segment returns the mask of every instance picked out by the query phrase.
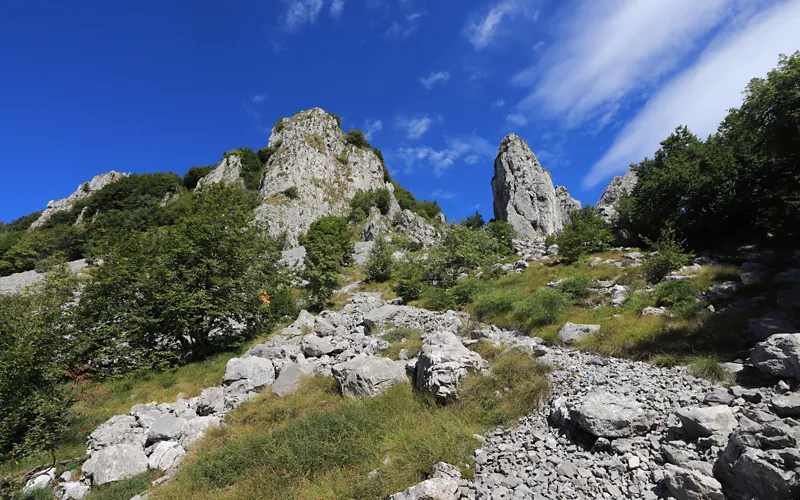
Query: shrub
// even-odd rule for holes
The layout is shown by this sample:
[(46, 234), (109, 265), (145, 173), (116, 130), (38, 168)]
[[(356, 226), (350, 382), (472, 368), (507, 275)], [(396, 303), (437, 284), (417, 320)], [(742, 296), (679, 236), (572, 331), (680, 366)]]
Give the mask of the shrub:
[(560, 313), (568, 309), (572, 306), (572, 302), (569, 296), (561, 291), (550, 288), (542, 288), (532, 294), (521, 299), (514, 304), (513, 313), (514, 319), (528, 328), (542, 326), (552, 324), (556, 322)]
[(434, 221), (437, 215), (441, 213), (441, 209), (437, 202), (423, 201), (416, 200), (413, 193), (405, 189), (395, 181), (392, 181), (395, 197), (402, 210), (407, 209), (421, 216), (429, 221)]
[(662, 229), (660, 237), (657, 242), (653, 242), (645, 237), (645, 242), (653, 249), (658, 251), (658, 255), (650, 258), (646, 260), (642, 267), (645, 276), (648, 281), (652, 283), (656, 283), (662, 280), (671, 272), (681, 268), (685, 263), (686, 257), (683, 251), (683, 242), (677, 239), (674, 229), (668, 225)]
[(454, 285), (457, 279), (462, 273), (475, 268), (495, 263), (499, 257), (499, 248), (496, 240), (483, 230), (472, 230), (462, 225), (451, 225), (438, 244), (430, 250), (425, 266), (424, 274), (426, 280), (429, 284), (446, 288)]
[(467, 227), (471, 229), (482, 229), (484, 226), (484, 220), (481, 214), (476, 210), (475, 214), (461, 221), (460, 224)]
[(406, 261), (400, 261), (396, 262), (393, 273), (397, 281), (392, 290), (406, 303), (419, 299), (425, 285), (421, 269), (422, 263), (420, 259), (409, 259)]
[(391, 278), (394, 261), (391, 249), (382, 236), (379, 236), (375, 242), (370, 252), (364, 267), (367, 281), (378, 282), (384, 282)]
[(257, 155), (259, 160), (263, 166), (266, 166), (270, 159), (277, 151), (277, 147), (266, 146), (258, 150)]
[(346, 135), (345, 139), (346, 143), (353, 145), (360, 148), (365, 149), (370, 148), (370, 145), (364, 134), (361, 130), (355, 129), (351, 129)]
[(428, 286), (424, 288), (420, 296), (420, 300), (422, 307), (432, 310), (442, 311), (456, 308), (456, 302), (455, 298), (448, 290), (441, 288)]
[(285, 129), (286, 123), (286, 119), (282, 117), (278, 119), (278, 120), (273, 127), (272, 132), (273, 133), (279, 133)]
[(733, 381), (734, 376), (720, 364), (717, 356), (708, 356), (695, 358), (688, 366), (689, 372), (693, 375), (717, 383), (728, 383)]
[(600, 252), (608, 249), (613, 238), (612, 234), (605, 226), (597, 211), (588, 204), (581, 209), (572, 213), (571, 220), (555, 238), (555, 242), (559, 247), (559, 255), (568, 262), (572, 262), (589, 253)]
[(590, 295), (590, 290), (588, 289), (596, 284), (596, 279), (581, 275), (565, 279), (559, 284), (558, 289), (569, 296), (574, 300), (586, 298)]
[(359, 190), (351, 200), (350, 205), (351, 212), (349, 217), (352, 222), (360, 222), (364, 220), (370, 212), (372, 207), (377, 207), (382, 215), (388, 214), (391, 203), (391, 196), (388, 190), (383, 188), (366, 191)]
[(225, 157), (227, 158), (232, 155), (237, 155), (240, 159), (242, 166), (241, 176), (247, 189), (254, 190), (258, 190), (264, 173), (264, 167), (258, 155), (249, 147), (243, 147), (238, 149), (226, 152)]
[(294, 186), (292, 186), (280, 192), (288, 198), (293, 200), (298, 198), (299, 196), (297, 188)]
[(473, 301), (480, 294), (486, 291), (489, 285), (484, 281), (470, 277), (461, 280), (449, 290), (455, 299), (456, 303), (462, 305)]
[(479, 294), (475, 299), (475, 313), (479, 320), (481, 320), (512, 311), (516, 302), (520, 299), (519, 293), (515, 290), (493, 290), (487, 293)]
[(656, 286), (653, 294), (657, 305), (669, 307), (678, 306), (688, 303), (694, 303), (698, 293), (693, 283), (689, 280), (671, 280), (659, 284)]
[(516, 231), (508, 222), (499, 220), (492, 220), (486, 225), (485, 230), (497, 241), (500, 252), (504, 255), (512, 255), (515, 251), (513, 241), (516, 237)]
[(200, 180), (211, 172), (212, 168), (208, 166), (196, 166), (189, 169), (184, 176), (182, 180), (184, 187), (191, 190), (195, 189)]
[(337, 216), (327, 216), (314, 221), (306, 234), (301, 237), (300, 242), (306, 249), (304, 278), (308, 281), (309, 304), (313, 308), (323, 308), (333, 292), (340, 284), (340, 274), (344, 267), (350, 263), (353, 250), (346, 218)]

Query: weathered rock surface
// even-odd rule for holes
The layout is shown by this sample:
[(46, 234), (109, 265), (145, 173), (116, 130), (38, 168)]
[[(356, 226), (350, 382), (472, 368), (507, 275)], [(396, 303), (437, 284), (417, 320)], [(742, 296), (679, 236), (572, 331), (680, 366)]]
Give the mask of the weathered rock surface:
[(596, 391), (584, 397), (580, 403), (570, 408), (569, 413), (570, 417), (579, 427), (595, 436), (609, 438), (627, 437), (646, 432), (649, 427), (646, 416), (641, 404), (634, 399), (603, 391)]
[(148, 465), (151, 470), (158, 470), (167, 471), (178, 465), (186, 453), (182, 446), (177, 442), (173, 441), (160, 441), (149, 456)]
[(580, 208), (580, 203), (570, 198), (565, 188), (556, 189), (553, 185), (550, 173), (542, 167), (525, 141), (514, 134), (509, 134), (501, 142), (498, 155), (495, 160), (492, 187), (494, 199), (494, 215), (496, 219), (506, 221), (513, 226), (520, 238), (532, 239), (539, 235), (549, 235), (561, 230), (563, 226), (568, 220), (568, 210), (575, 207)]
[(296, 393), (299, 388), (302, 378), (313, 376), (315, 371), (315, 365), (308, 363), (299, 364), (297, 363), (289, 363), (282, 368), (272, 387), (272, 391), (280, 397)]
[(665, 484), (670, 492), (679, 500), (724, 500), (724, 496), (722, 492), (722, 485), (715, 479), (699, 472), (681, 468), (668, 463), (666, 469)]
[(117, 181), (128, 174), (111, 171), (106, 173), (97, 175), (90, 181), (81, 185), (67, 198), (50, 201), (45, 209), (37, 220), (31, 224), (30, 230), (38, 228), (44, 225), (51, 217), (57, 213), (70, 210), (74, 207), (77, 202), (89, 196), (107, 185)]
[(275, 370), (271, 361), (263, 358), (255, 357), (249, 357), (245, 358), (234, 358), (228, 361), (223, 381), (224, 385), (230, 385), (239, 381), (247, 381), (248, 390), (257, 390), (273, 383), (275, 379)]
[(405, 363), (401, 361), (396, 362), (389, 359), (359, 354), (350, 360), (332, 367), (332, 372), (343, 395), (353, 397), (372, 397), (381, 393), (396, 383), (409, 383), (405, 370)]
[(600, 325), (582, 324), (576, 324), (568, 322), (559, 330), (558, 337), (560, 341), (567, 345), (573, 344), (584, 338), (600, 331)]
[(636, 185), (638, 180), (636, 174), (630, 169), (622, 176), (618, 176), (614, 177), (605, 189), (595, 207), (599, 212), (602, 219), (608, 223), (613, 223), (617, 216), (617, 207), (618, 203), (621, 198), (630, 194)]
[[(344, 134), (339, 127), (335, 118), (320, 108), (314, 108), (281, 120), (281, 127), (273, 129), (268, 145), (278, 149), (271, 158), (261, 186), (262, 203), (256, 210), (256, 218), (266, 224), (270, 235), (276, 236), (285, 231), (290, 245), (297, 245), (298, 237), (307, 231), (313, 221), (325, 215), (346, 215), (349, 211), (349, 200), (360, 190), (366, 191), (385, 187), (383, 167), (375, 153), (346, 143)], [(281, 193), (295, 187), (298, 196), (291, 198)]]
[(429, 391), (437, 398), (442, 400), (458, 397), (458, 387), (460, 380), (470, 372), (484, 368), (485, 364), (480, 355), (464, 347), (460, 340), (452, 332), (441, 331), (427, 336), (420, 355), (416, 365), (416, 386), (421, 389)]
[(242, 171), (241, 158), (236, 154), (227, 154), (219, 164), (208, 174), (199, 180), (197, 185), (197, 189), (202, 189), (208, 186), (219, 183), (227, 184), (231, 184), (240, 180)]
[(117, 444), (94, 453), (82, 466), (83, 472), (91, 477), (93, 486), (101, 486), (108, 483), (123, 480), (148, 471), (148, 458), (141, 447), (130, 444)]
[(782, 378), (790, 378), (800, 380), (800, 333), (784, 333), (773, 335), (756, 345), (751, 351), (750, 360), (752, 364), (762, 372)]
[(442, 462), (438, 462), (434, 468), (434, 472), (429, 479), (422, 482), (403, 491), (390, 496), (390, 500), (455, 500), (459, 498), (458, 492), (459, 488), (458, 481), (461, 477), (460, 471), (455, 467), (449, 464)]
[(728, 406), (719, 406), (683, 408), (677, 412), (684, 429), (691, 438), (707, 437), (717, 434), (727, 435), (737, 424), (736, 418)]
[[(28, 287), (35, 285), (44, 281), (46, 274), (32, 270), (19, 273), (12, 274), (8, 276), (0, 277), (0, 295), (7, 295), (21, 293)], [(67, 262), (67, 268), (74, 273), (79, 273), (88, 266), (86, 259), (81, 259), (75, 261)]]

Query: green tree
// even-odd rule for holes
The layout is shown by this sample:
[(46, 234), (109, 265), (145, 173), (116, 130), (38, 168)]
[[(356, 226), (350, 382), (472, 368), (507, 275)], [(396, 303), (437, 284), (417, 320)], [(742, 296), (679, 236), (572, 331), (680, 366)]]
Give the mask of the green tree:
[(571, 216), (571, 220), (555, 238), (555, 242), (559, 247), (559, 255), (567, 261), (572, 262), (589, 253), (604, 251), (609, 247), (613, 238), (611, 233), (606, 227), (596, 210), (589, 205), (585, 205), (582, 209), (574, 211)]
[(269, 146), (267, 146), (258, 150), (257, 155), (259, 159), (263, 166), (266, 166), (272, 156), (277, 152), (277, 148)]
[(480, 229), (484, 227), (484, 220), (481, 214), (476, 210), (475, 214), (463, 220), (460, 224), (471, 229)]
[(387, 188), (380, 188), (367, 191), (359, 190), (350, 201), (350, 211), (349, 219), (354, 222), (362, 222), (368, 215), (372, 207), (377, 207), (382, 215), (388, 214), (391, 203), (391, 196)]
[(314, 221), (311, 225), (307, 233), (300, 238), (300, 242), (306, 249), (304, 278), (308, 281), (307, 287), (309, 298), (309, 303), (312, 308), (320, 309), (324, 307), (332, 293), (340, 284), (340, 274), (346, 265), (350, 263), (353, 250), (353, 246), (350, 240), (350, 234), (346, 218), (337, 216), (327, 216)]
[(516, 231), (508, 222), (500, 220), (491, 220), (485, 227), (486, 232), (490, 235), (497, 241), (501, 254), (506, 255), (512, 255), (515, 251), (513, 241), (516, 237)]
[(347, 143), (363, 149), (366, 149), (371, 147), (362, 130), (355, 129), (351, 129), (346, 135), (345, 140)]
[(369, 254), (366, 262), (364, 266), (364, 271), (366, 275), (367, 281), (378, 282), (385, 282), (391, 278), (394, 261), (391, 248), (381, 235), (376, 240)]
[(183, 180), (183, 184), (186, 188), (191, 190), (195, 188), (201, 179), (207, 175), (212, 171), (212, 168), (208, 166), (196, 166), (189, 169), (184, 175)]
[(660, 237), (655, 242), (645, 237), (645, 242), (654, 250), (658, 252), (656, 256), (652, 256), (644, 262), (642, 269), (647, 280), (652, 283), (657, 283), (664, 279), (671, 272), (679, 269), (686, 263), (686, 257), (684, 251), (684, 241), (679, 239), (674, 228), (669, 225), (662, 226)]

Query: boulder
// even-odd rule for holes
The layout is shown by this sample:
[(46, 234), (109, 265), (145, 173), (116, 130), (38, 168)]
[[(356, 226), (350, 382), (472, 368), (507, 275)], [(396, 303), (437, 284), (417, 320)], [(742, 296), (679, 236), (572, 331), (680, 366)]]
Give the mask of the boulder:
[(359, 354), (348, 361), (335, 365), (331, 368), (334, 377), (343, 395), (351, 397), (372, 397), (381, 393), (396, 383), (408, 383), (408, 378), (405, 369), (405, 362), (401, 361), (396, 362), (386, 358), (370, 356)]
[(83, 472), (91, 477), (93, 486), (100, 486), (132, 477), (148, 471), (148, 458), (141, 447), (129, 444), (117, 444), (95, 452), (82, 466)]
[(634, 399), (604, 391), (593, 391), (576, 404), (569, 406), (569, 417), (577, 426), (596, 437), (613, 438), (627, 437), (646, 432), (650, 426), (648, 419), (641, 404)]
[(586, 324), (575, 324), (568, 321), (560, 330), (558, 334), (559, 340), (565, 344), (569, 345), (573, 344), (586, 337), (592, 334), (599, 332), (600, 328), (600, 325)]
[(714, 478), (705, 475), (698, 472), (667, 464), (664, 483), (668, 490), (679, 500), (724, 500), (721, 483)]
[(88, 442), (89, 452), (121, 444), (126, 444), (138, 446), (143, 448), (147, 438), (147, 431), (139, 426), (135, 417), (127, 415), (117, 415), (102, 424), (89, 435)]
[(182, 446), (177, 441), (160, 441), (155, 447), (151, 453), (148, 461), (148, 465), (151, 470), (158, 470), (167, 471), (178, 465), (186, 453)]
[(212, 387), (204, 389), (198, 397), (196, 403), (196, 413), (200, 416), (205, 416), (219, 414), (223, 413), (224, 409), (224, 391), (222, 387)]
[(752, 337), (758, 341), (762, 341), (777, 333), (796, 333), (798, 328), (794, 327), (790, 314), (776, 312), (772, 311), (761, 318), (755, 318), (748, 320), (748, 328)]
[(328, 337), (333, 335), (336, 333), (336, 329), (334, 325), (329, 321), (321, 317), (316, 320), (313, 331), (317, 336), (322, 337)]
[(616, 220), (617, 214), (617, 206), (620, 199), (630, 194), (636, 185), (638, 180), (635, 173), (630, 169), (622, 176), (618, 176), (614, 177), (605, 189), (596, 205), (596, 208), (605, 222), (611, 224)]
[(771, 399), (769, 406), (772, 412), (779, 417), (784, 418), (796, 418), (800, 417), (800, 392), (797, 392), (789, 394), (775, 397)]
[(737, 421), (732, 411), (726, 406), (712, 406), (710, 407), (691, 407), (679, 409), (676, 413), (682, 424), (684, 429), (691, 438), (709, 437), (715, 434), (726, 435), (732, 431), (737, 425)]
[(403, 491), (390, 496), (389, 500), (456, 500), (460, 498), (458, 485), (458, 481), (461, 477), (460, 471), (455, 467), (442, 461), (434, 465), (434, 471), (430, 478), (422, 482)]
[(750, 354), (750, 360), (753, 365), (762, 372), (781, 378), (791, 378), (800, 380), (800, 333), (783, 333), (774, 334), (765, 340), (756, 344)]
[(556, 190), (549, 172), (543, 168), (526, 142), (514, 134), (509, 134), (501, 141), (498, 154), (494, 163), (494, 175), (491, 183), (494, 200), (494, 215), (496, 219), (506, 221), (515, 229), (520, 238), (534, 239), (537, 235), (549, 235), (560, 231), (568, 220), (567, 207), (580, 208), (579, 203), (571, 199), (565, 189)]
[(187, 448), (196, 442), (204, 436), (207, 430), (218, 427), (221, 423), (221, 418), (216, 416), (200, 416), (186, 421), (182, 429), (180, 441), (179, 442), (183, 448)]
[(646, 316), (650, 315), (657, 316), (664, 316), (668, 314), (668, 310), (664, 307), (646, 307), (641, 312), (642, 316)]
[(313, 364), (307, 363), (302, 364), (290, 363), (283, 368), (272, 386), (272, 392), (281, 397), (296, 393), (299, 387), (301, 379), (305, 377), (310, 377), (314, 375), (315, 367)]
[(315, 335), (307, 335), (302, 338), (301, 348), (304, 355), (308, 357), (317, 358), (332, 353), (336, 348), (328, 338), (322, 338)]
[(228, 361), (223, 379), (223, 384), (229, 386), (234, 383), (240, 381), (245, 381), (244, 385), (250, 390), (258, 390), (273, 383), (275, 379), (275, 368), (270, 360), (258, 357), (247, 357), (245, 358), (234, 358)]
[(171, 414), (165, 414), (154, 421), (149, 430), (148, 435), (148, 442), (153, 443), (160, 441), (178, 440), (181, 437), (186, 420), (181, 418), (178, 418)]
[(435, 227), (427, 222), (424, 218), (406, 209), (401, 212), (396, 224), (395, 229), (400, 232), (405, 233), (409, 238), (425, 245), (431, 245), (439, 238), (439, 234)]
[(60, 495), (61, 500), (82, 500), (88, 496), (91, 490), (90, 486), (78, 481), (69, 481), (59, 485)]
[(34, 476), (27, 481), (22, 491), (24, 493), (31, 493), (36, 490), (49, 487), (55, 480), (56, 468), (52, 467)]
[(461, 379), (467, 375), (470, 371), (479, 370), (486, 366), (485, 362), (480, 355), (464, 347), (456, 335), (450, 332), (441, 331), (429, 335), (425, 340), (422, 350), (416, 365), (416, 386), (421, 389), (429, 391), (438, 399), (443, 400), (458, 397), (458, 386)]
[(402, 306), (392, 305), (387, 304), (370, 311), (363, 317), (363, 323), (367, 330), (367, 333), (373, 335), (378, 333), (386, 322), (390, 322), (388, 321), (401, 311)]

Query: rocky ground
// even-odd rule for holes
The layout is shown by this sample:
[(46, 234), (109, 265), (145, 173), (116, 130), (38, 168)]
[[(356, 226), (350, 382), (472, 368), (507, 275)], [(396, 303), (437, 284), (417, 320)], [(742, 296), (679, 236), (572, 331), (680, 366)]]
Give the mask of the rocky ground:
[[(31, 478), (28, 488), (53, 484), (60, 499), (79, 499), (87, 495), (91, 488), (151, 470), (165, 471), (159, 482), (168, 481), (188, 449), (208, 429), (222, 424), (224, 415), (268, 386), (279, 396), (296, 392), (303, 375), (334, 376), (343, 395), (371, 398), (393, 383), (408, 383), (409, 375), (419, 389), (429, 391), (443, 400), (456, 394), (459, 379), (472, 370), (486, 370), (490, 364), (466, 347), (478, 341), (525, 350), (551, 366), (552, 401), (509, 429), (497, 429), (480, 438), (483, 444), (475, 453), (475, 475), (466, 481), (452, 465), (438, 463), (435, 474), (424, 482), (392, 497), (396, 500), (435, 498), (532, 498), (536, 499), (627, 498), (738, 498), (787, 499), (800, 497), (800, 392), (791, 392), (800, 377), (800, 335), (779, 311), (753, 322), (750, 329), (762, 338), (745, 362), (733, 368), (748, 385), (722, 388), (691, 376), (682, 368), (660, 368), (648, 364), (598, 356), (546, 344), (541, 340), (488, 325), (466, 334), (467, 316), (451, 311), (441, 313), (383, 301), (377, 293), (349, 292), (352, 300), (340, 312), (325, 311), (316, 316), (303, 312), (294, 323), (244, 355), (228, 362), (222, 386), (205, 389), (199, 397), (168, 404), (135, 405), (128, 415), (115, 416), (91, 434), (81, 478), (67, 473), (56, 480), (54, 469)], [(415, 328), (427, 333), (419, 358), (394, 361), (377, 355), (389, 345), (380, 337), (384, 330), (399, 327)], [(591, 334), (594, 326), (566, 324), (562, 332), (564, 339)], [(794, 283), (799, 272), (787, 270), (774, 279)]]

